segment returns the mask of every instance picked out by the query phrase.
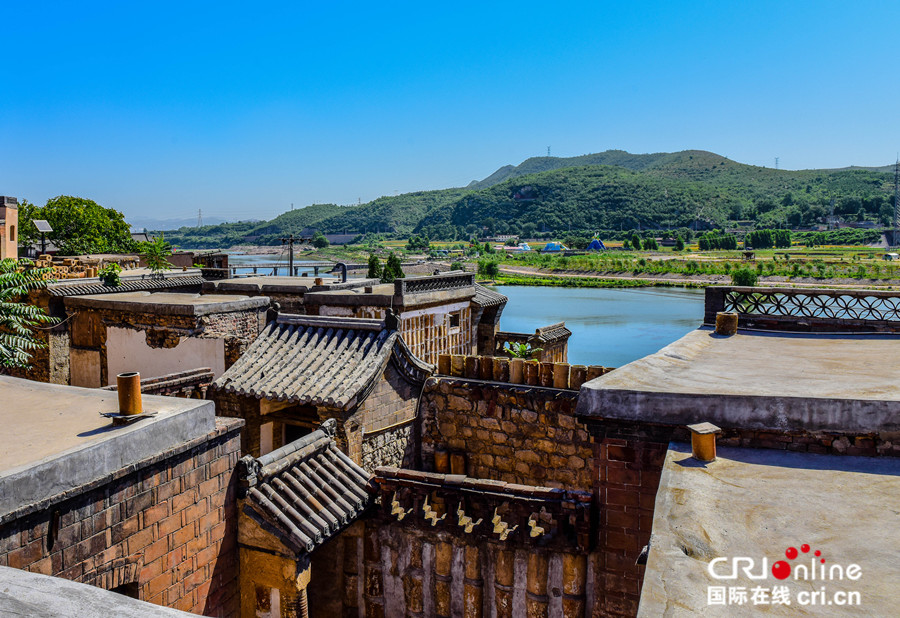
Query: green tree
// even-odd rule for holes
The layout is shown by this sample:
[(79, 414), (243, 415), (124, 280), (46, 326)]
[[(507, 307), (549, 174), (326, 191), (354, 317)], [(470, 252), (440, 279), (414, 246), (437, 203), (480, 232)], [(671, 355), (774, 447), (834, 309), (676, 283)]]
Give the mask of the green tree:
[(643, 249), (648, 251), (652, 250), (655, 251), (659, 249), (658, 244), (655, 238), (648, 238), (643, 241)]
[(0, 261), (0, 367), (15, 368), (28, 368), (34, 350), (46, 347), (46, 344), (35, 336), (33, 331), (42, 324), (55, 323), (57, 319), (48, 315), (39, 307), (23, 302), (29, 291), (45, 287), (48, 281), (43, 278), (53, 269), (49, 268), (30, 268), (30, 260), (15, 260), (8, 258)]
[(640, 235), (636, 232), (634, 232), (631, 237), (631, 246), (635, 248), (635, 250), (640, 250), (641, 246), (642, 246), (641, 239)]
[(161, 235), (153, 241), (141, 243), (140, 254), (146, 262), (148, 267), (153, 275), (161, 275), (163, 271), (170, 270), (173, 266), (167, 259), (172, 253), (172, 247)]
[(496, 260), (488, 259), (484, 259), (478, 261), (478, 274), (492, 279), (494, 281), (499, 273), (499, 264)]
[(396, 253), (390, 252), (387, 258), (385, 267), (382, 274), (381, 281), (383, 283), (390, 283), (397, 279), (406, 277), (404, 275), (400, 259)]
[(684, 250), (685, 248), (685, 244), (681, 236), (677, 235), (675, 241), (674, 250), (679, 252)]
[(375, 254), (370, 254), (368, 261), (368, 269), (367, 276), (368, 278), (379, 279), (382, 277), (383, 271), (380, 261)]
[(320, 232), (316, 231), (313, 236), (311, 243), (316, 249), (322, 249), (327, 248), (330, 244), (326, 237)]
[(130, 227), (125, 221), (123, 214), (111, 208), (104, 208), (92, 200), (69, 196), (60, 196), (48, 200), (45, 206), (39, 207), (24, 201), (19, 210), (20, 230), (20, 241), (25, 244), (38, 244), (42, 238), (33, 223), (33, 219), (42, 219), (47, 221), (53, 230), (46, 235), (47, 240), (52, 241), (63, 255), (75, 255), (93, 253), (119, 253), (135, 251), (137, 247), (130, 234)]

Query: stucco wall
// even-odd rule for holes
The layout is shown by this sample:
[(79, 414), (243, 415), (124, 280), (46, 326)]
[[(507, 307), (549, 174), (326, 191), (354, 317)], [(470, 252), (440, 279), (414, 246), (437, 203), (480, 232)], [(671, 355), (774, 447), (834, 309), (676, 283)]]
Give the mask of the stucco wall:
[(200, 367), (210, 367), (216, 377), (225, 372), (225, 340), (218, 338), (204, 338), (182, 337), (174, 347), (168, 348), (152, 347), (148, 345), (146, 332), (129, 328), (109, 326), (107, 330), (106, 348), (107, 352), (107, 384), (113, 384), (118, 373), (133, 371), (139, 371), (142, 377), (152, 377)]

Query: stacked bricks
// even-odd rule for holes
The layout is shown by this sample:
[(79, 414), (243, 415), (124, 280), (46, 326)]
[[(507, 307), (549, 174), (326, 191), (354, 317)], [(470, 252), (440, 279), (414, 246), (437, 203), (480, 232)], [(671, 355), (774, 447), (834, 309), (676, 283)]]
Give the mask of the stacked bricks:
[(449, 458), (452, 473), (512, 483), (591, 491), (594, 484), (592, 476), (593, 454), (590, 435), (574, 416), (578, 393), (568, 390), (478, 382), (452, 378), (430, 378), (426, 383), (420, 403), (421, 429), (420, 445), (422, 470), (435, 471), (435, 459)]
[(238, 434), (241, 423), (232, 419), (219, 419), (212, 433), (111, 475), (60, 501), (19, 509), (0, 522), (0, 564), (107, 588), (130, 585), (142, 600), (191, 612), (214, 616), (228, 616), (237, 614), (236, 499), (232, 472), (240, 454)]
[(519, 358), (512, 358), (484, 356), (440, 355), (438, 359), (438, 374), (449, 376), (498, 382), (562, 389), (578, 390), (583, 383), (610, 372), (613, 368), (598, 366), (572, 365), (561, 362), (544, 362)]

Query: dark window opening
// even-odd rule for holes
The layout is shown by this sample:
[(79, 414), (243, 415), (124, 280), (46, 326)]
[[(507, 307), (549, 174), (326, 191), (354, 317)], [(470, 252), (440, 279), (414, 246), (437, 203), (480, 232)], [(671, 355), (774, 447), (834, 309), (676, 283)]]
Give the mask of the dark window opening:
[(311, 428), (305, 426), (286, 424), (284, 426), (284, 444), (288, 444), (309, 434), (313, 431)]
[(458, 312), (454, 313), (451, 313), (449, 317), (449, 324), (450, 328), (459, 328), (460, 324), (461, 314)]
[(111, 591), (124, 596), (136, 599), (139, 599), (139, 587), (137, 582), (133, 582), (120, 585), (111, 589)]

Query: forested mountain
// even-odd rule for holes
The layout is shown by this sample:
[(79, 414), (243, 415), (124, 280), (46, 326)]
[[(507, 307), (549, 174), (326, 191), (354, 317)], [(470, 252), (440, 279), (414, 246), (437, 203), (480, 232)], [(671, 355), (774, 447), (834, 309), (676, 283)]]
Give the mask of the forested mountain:
[(737, 221), (752, 221), (759, 227), (806, 226), (822, 220), (829, 214), (833, 199), (835, 214), (850, 220), (868, 220), (886, 223), (892, 218), (893, 174), (885, 171), (857, 168), (791, 171), (745, 165), (705, 151), (634, 155), (620, 150), (571, 158), (540, 157), (527, 160), (518, 166), (502, 168), (487, 178), (468, 187), (418, 192), (382, 198), (357, 206), (314, 205), (284, 213), (271, 221), (186, 228), (167, 233), (167, 239), (183, 247), (225, 247), (243, 243), (276, 244), (282, 235), (313, 227), (325, 233), (353, 233), (428, 234), (431, 238), (454, 239), (487, 230), (492, 233), (521, 233), (610, 230), (727, 227)]

